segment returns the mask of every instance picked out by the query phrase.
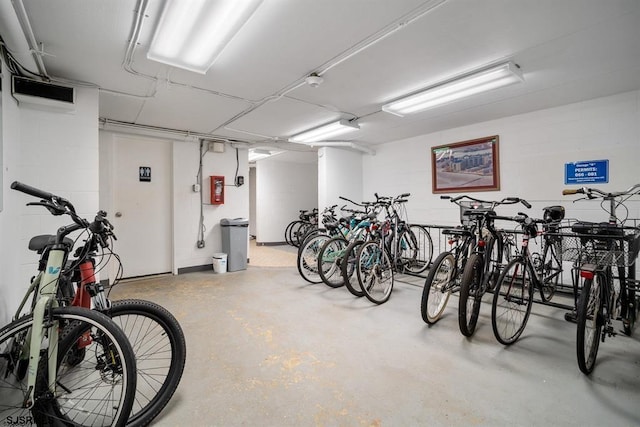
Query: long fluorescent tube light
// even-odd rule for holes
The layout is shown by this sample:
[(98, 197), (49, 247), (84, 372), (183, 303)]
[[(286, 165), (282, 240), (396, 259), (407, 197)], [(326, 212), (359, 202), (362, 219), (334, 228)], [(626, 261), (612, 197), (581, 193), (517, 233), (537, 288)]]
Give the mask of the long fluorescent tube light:
[(248, 161), (250, 162), (254, 162), (261, 159), (269, 157), (272, 153), (270, 151), (261, 149), (249, 149), (248, 152)]
[(383, 105), (382, 110), (389, 113), (401, 116), (425, 110), (437, 106), (449, 103), (459, 99), (505, 86), (524, 81), (522, 73), (518, 66), (511, 62), (508, 62), (473, 73), (460, 78), (436, 85), (425, 90)]
[(314, 142), (325, 141), (332, 137), (361, 129), (357, 123), (342, 119), (338, 121), (327, 124), (295, 135), (288, 139), (291, 142), (307, 143)]
[(227, 45), (256, 10), (263, 0), (167, 0), (164, 7), (146, 58), (176, 67), (199, 73), (205, 74)]

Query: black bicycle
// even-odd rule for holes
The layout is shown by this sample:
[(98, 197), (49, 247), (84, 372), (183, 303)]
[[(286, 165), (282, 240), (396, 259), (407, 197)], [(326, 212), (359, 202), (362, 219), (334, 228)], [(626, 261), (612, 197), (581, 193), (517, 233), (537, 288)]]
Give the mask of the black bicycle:
[[(564, 209), (560, 206), (553, 206), (544, 209), (545, 214), (543, 219), (534, 219), (521, 212), (515, 217), (496, 217), (495, 219), (508, 220), (517, 222), (522, 230), (522, 236), (521, 247), (518, 254), (508, 262), (497, 280), (494, 292), (491, 316), (494, 335), (499, 342), (505, 345), (513, 344), (521, 335), (524, 330), (531, 311), (535, 289), (539, 290), (541, 301), (548, 302), (554, 294), (562, 272), (561, 243), (561, 238), (558, 234), (559, 224), (564, 217)], [(529, 240), (539, 236), (538, 224), (542, 224), (542, 254), (530, 252)]]
[(469, 210), (467, 214), (472, 222), (475, 222), (474, 228), (478, 234), (478, 240), (473, 252), (468, 258), (461, 276), (458, 313), (459, 327), (462, 334), (468, 337), (472, 336), (475, 331), (480, 310), (481, 300), (486, 291), (492, 289), (498, 277), (502, 261), (503, 251), (502, 245), (503, 241), (500, 232), (494, 227), (495, 210), (496, 206), (521, 203), (528, 208), (532, 207), (526, 200), (513, 197), (505, 198), (499, 201), (491, 201), (481, 200), (464, 195), (450, 200), (454, 203), (464, 198), (473, 202), (479, 203), (481, 207)]
[[(619, 319), (622, 323), (623, 331), (627, 336), (633, 333), (640, 303), (636, 291), (639, 283), (635, 275), (635, 264), (640, 248), (640, 229), (635, 226), (626, 226), (628, 210), (624, 204), (629, 198), (640, 193), (640, 183), (624, 191), (618, 192), (607, 192), (593, 188), (567, 189), (563, 191), (563, 195), (584, 194), (586, 199), (600, 199), (602, 208), (609, 214), (609, 220), (605, 223), (579, 222), (571, 226), (575, 236), (574, 257), (582, 284), (577, 309), (577, 358), (580, 371), (589, 375), (594, 369), (600, 342), (604, 342), (606, 337), (616, 336), (613, 322)], [(625, 217), (616, 215), (616, 209), (623, 209)], [(572, 253), (566, 249), (564, 253)]]

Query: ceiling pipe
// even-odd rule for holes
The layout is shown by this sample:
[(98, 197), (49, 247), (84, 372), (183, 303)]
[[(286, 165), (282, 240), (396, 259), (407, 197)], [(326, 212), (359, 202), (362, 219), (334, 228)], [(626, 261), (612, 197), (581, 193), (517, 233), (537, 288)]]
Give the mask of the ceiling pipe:
[(139, 135), (175, 141), (180, 140), (191, 142), (197, 142), (203, 139), (210, 141), (217, 141), (238, 144), (249, 144), (245, 142), (226, 138), (210, 134), (186, 131), (182, 130), (124, 122), (103, 118), (99, 118), (99, 127), (103, 130), (118, 133), (138, 134)]
[(21, 0), (0, 1), (0, 25), (5, 31), (2, 36), (7, 48), (15, 58), (18, 63), (28, 71), (48, 78), (31, 26), (28, 20), (24, 6)]

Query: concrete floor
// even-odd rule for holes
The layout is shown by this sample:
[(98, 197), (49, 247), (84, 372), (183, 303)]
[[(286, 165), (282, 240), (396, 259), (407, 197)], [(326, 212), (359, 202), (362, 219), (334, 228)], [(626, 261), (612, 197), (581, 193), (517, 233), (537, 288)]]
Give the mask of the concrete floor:
[(423, 281), (405, 276), (405, 282), (396, 281), (392, 297), (387, 303), (377, 307), (364, 298), (356, 299), (344, 288), (333, 289), (322, 284), (310, 285), (300, 277), (295, 267), (258, 267), (251, 265), (244, 271), (221, 274), (203, 272), (133, 281), (119, 285), (111, 292), (114, 299), (132, 297), (152, 300), (168, 308), (180, 321), (187, 339), (188, 357), (183, 379), (172, 401), (154, 424), (158, 426), (418, 426), (474, 425), (479, 426), (640, 426), (640, 330), (633, 339), (620, 335), (602, 343), (595, 372), (588, 378), (578, 370), (575, 353), (575, 325), (563, 320), (563, 310), (536, 304), (522, 338), (508, 349), (496, 342), (491, 329), (490, 304), (483, 304), (476, 334), (469, 340), (460, 334), (457, 323), (457, 297), (452, 297), (441, 321), (430, 328), (422, 321), (419, 310)]

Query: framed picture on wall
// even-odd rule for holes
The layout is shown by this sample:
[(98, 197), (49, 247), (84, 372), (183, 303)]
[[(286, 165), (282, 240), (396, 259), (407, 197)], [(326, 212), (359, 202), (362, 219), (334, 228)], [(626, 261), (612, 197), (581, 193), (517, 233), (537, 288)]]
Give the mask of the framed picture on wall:
[(431, 149), (432, 175), (432, 187), (433, 193), (445, 193), (483, 191), (500, 190), (499, 161), (499, 137), (495, 135), (477, 139), (433, 147)]

